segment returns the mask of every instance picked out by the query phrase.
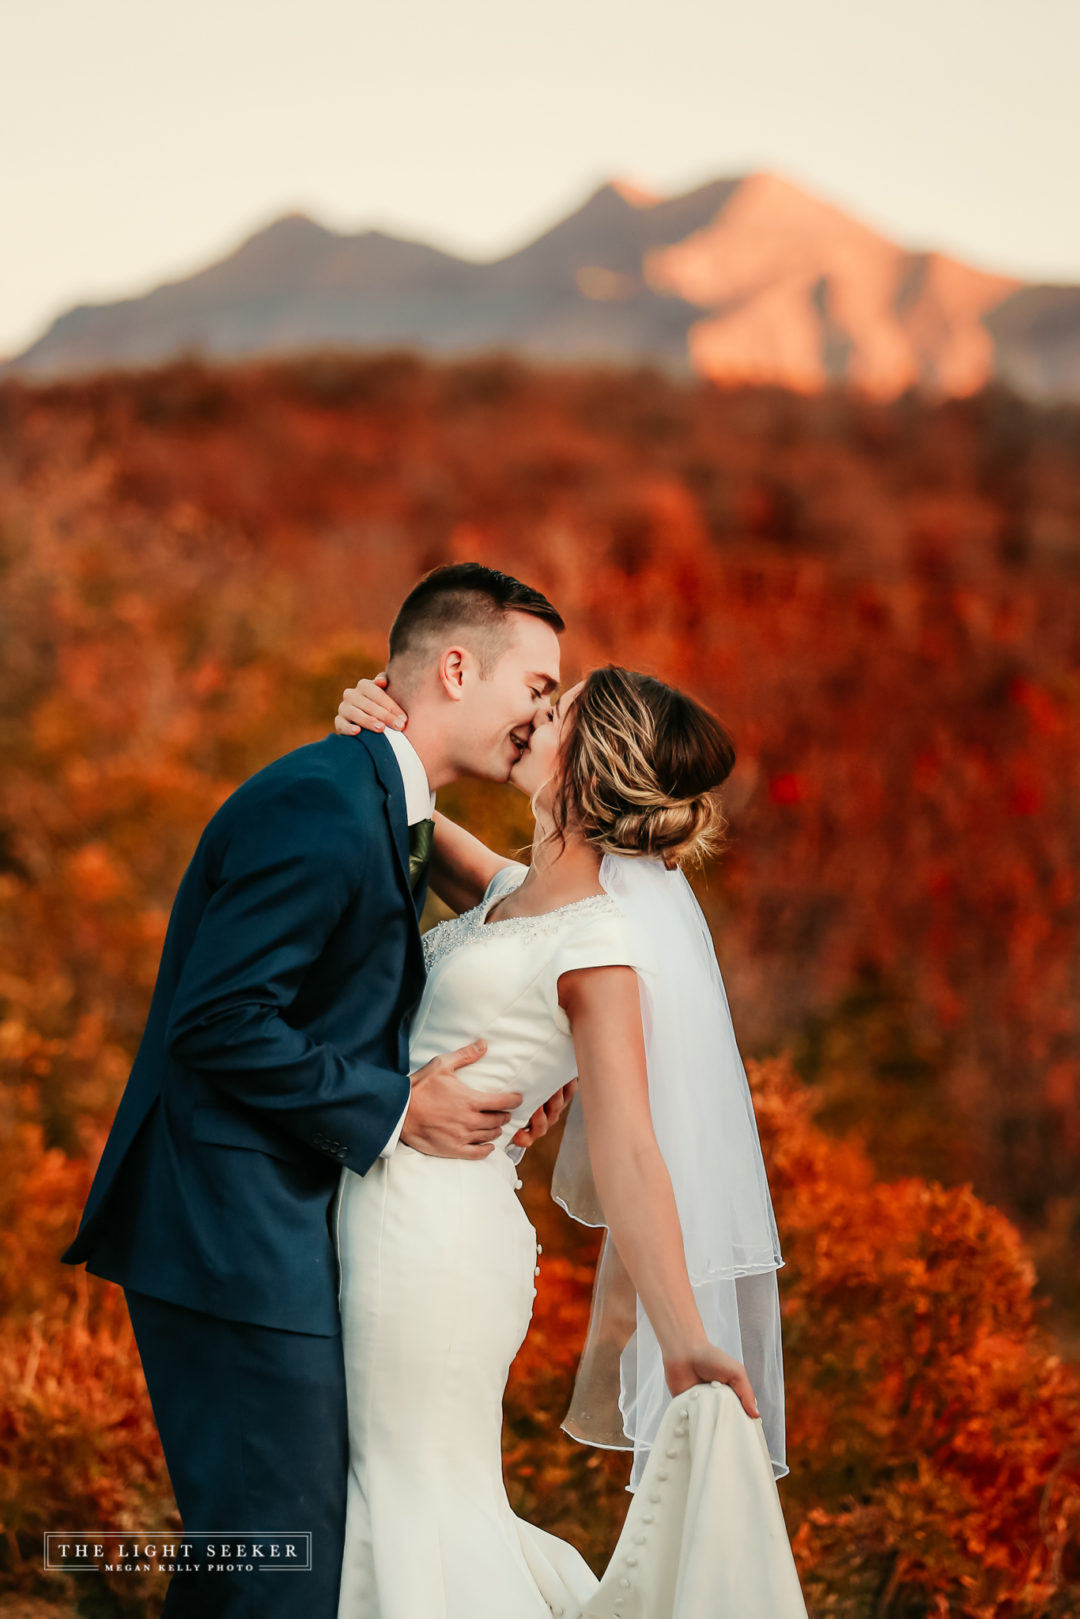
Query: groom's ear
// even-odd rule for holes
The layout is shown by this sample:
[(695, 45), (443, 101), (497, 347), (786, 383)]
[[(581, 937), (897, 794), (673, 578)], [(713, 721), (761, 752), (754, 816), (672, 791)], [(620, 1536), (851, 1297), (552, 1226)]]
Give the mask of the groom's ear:
[(440, 657), (437, 668), (438, 680), (446, 695), (453, 701), (459, 701), (463, 697), (465, 680), (470, 661), (468, 652), (462, 647), (450, 647), (444, 651)]

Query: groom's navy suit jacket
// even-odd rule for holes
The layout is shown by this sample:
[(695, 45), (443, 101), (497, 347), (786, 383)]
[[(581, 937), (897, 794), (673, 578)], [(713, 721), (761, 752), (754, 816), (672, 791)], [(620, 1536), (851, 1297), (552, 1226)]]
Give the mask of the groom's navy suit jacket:
[(355, 738), (333, 735), (282, 757), (242, 784), (210, 820), (178, 889), (145, 1032), (94, 1179), (76, 1237), (61, 1258), (131, 1289), (227, 1319), (328, 1336), (340, 1332), (337, 1266), (329, 1215), (343, 1165), (364, 1174), (383, 1149), (408, 1099), (408, 1022), (423, 990), (424, 968), (417, 913), (424, 899), (410, 890), (407, 818), (400, 770), (385, 736), (366, 732)]

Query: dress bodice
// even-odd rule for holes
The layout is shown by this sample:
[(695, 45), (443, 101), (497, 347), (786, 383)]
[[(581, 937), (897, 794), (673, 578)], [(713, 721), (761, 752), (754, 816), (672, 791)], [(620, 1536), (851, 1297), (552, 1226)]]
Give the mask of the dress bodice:
[(558, 1002), (558, 979), (566, 971), (589, 966), (635, 964), (639, 956), (629, 924), (608, 893), (593, 895), (539, 915), (486, 920), (495, 903), (523, 882), (529, 867), (515, 861), (497, 871), (478, 906), (429, 930), (423, 939), (428, 976), (410, 1034), (410, 1066), (414, 1071), (439, 1053), (450, 1053), (482, 1036), (487, 1042), (485, 1057), (457, 1071), (462, 1081), (483, 1091), (521, 1090), (523, 1102), (502, 1131), (497, 1145), (503, 1148), (543, 1102), (577, 1073), (570, 1022)]

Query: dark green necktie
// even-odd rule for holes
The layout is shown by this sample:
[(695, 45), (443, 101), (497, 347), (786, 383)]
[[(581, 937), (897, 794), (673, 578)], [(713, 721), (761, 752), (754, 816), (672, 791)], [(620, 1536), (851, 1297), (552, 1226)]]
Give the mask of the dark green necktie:
[(412, 892), (416, 893), (429, 862), (433, 844), (434, 828), (434, 820), (429, 818), (409, 825), (409, 873)]

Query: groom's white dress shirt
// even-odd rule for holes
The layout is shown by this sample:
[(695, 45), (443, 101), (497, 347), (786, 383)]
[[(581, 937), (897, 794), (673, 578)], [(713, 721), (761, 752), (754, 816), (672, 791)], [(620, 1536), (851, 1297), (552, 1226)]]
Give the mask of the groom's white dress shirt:
[[(434, 813), (436, 797), (430, 788), (424, 765), (408, 739), (399, 731), (389, 728), (384, 733), (392, 749), (400, 770), (405, 794), (407, 819), (410, 827), (420, 821), (430, 818)], [(397, 1145), (408, 1109), (408, 1100), (396, 1126), (379, 1156), (390, 1157)]]

